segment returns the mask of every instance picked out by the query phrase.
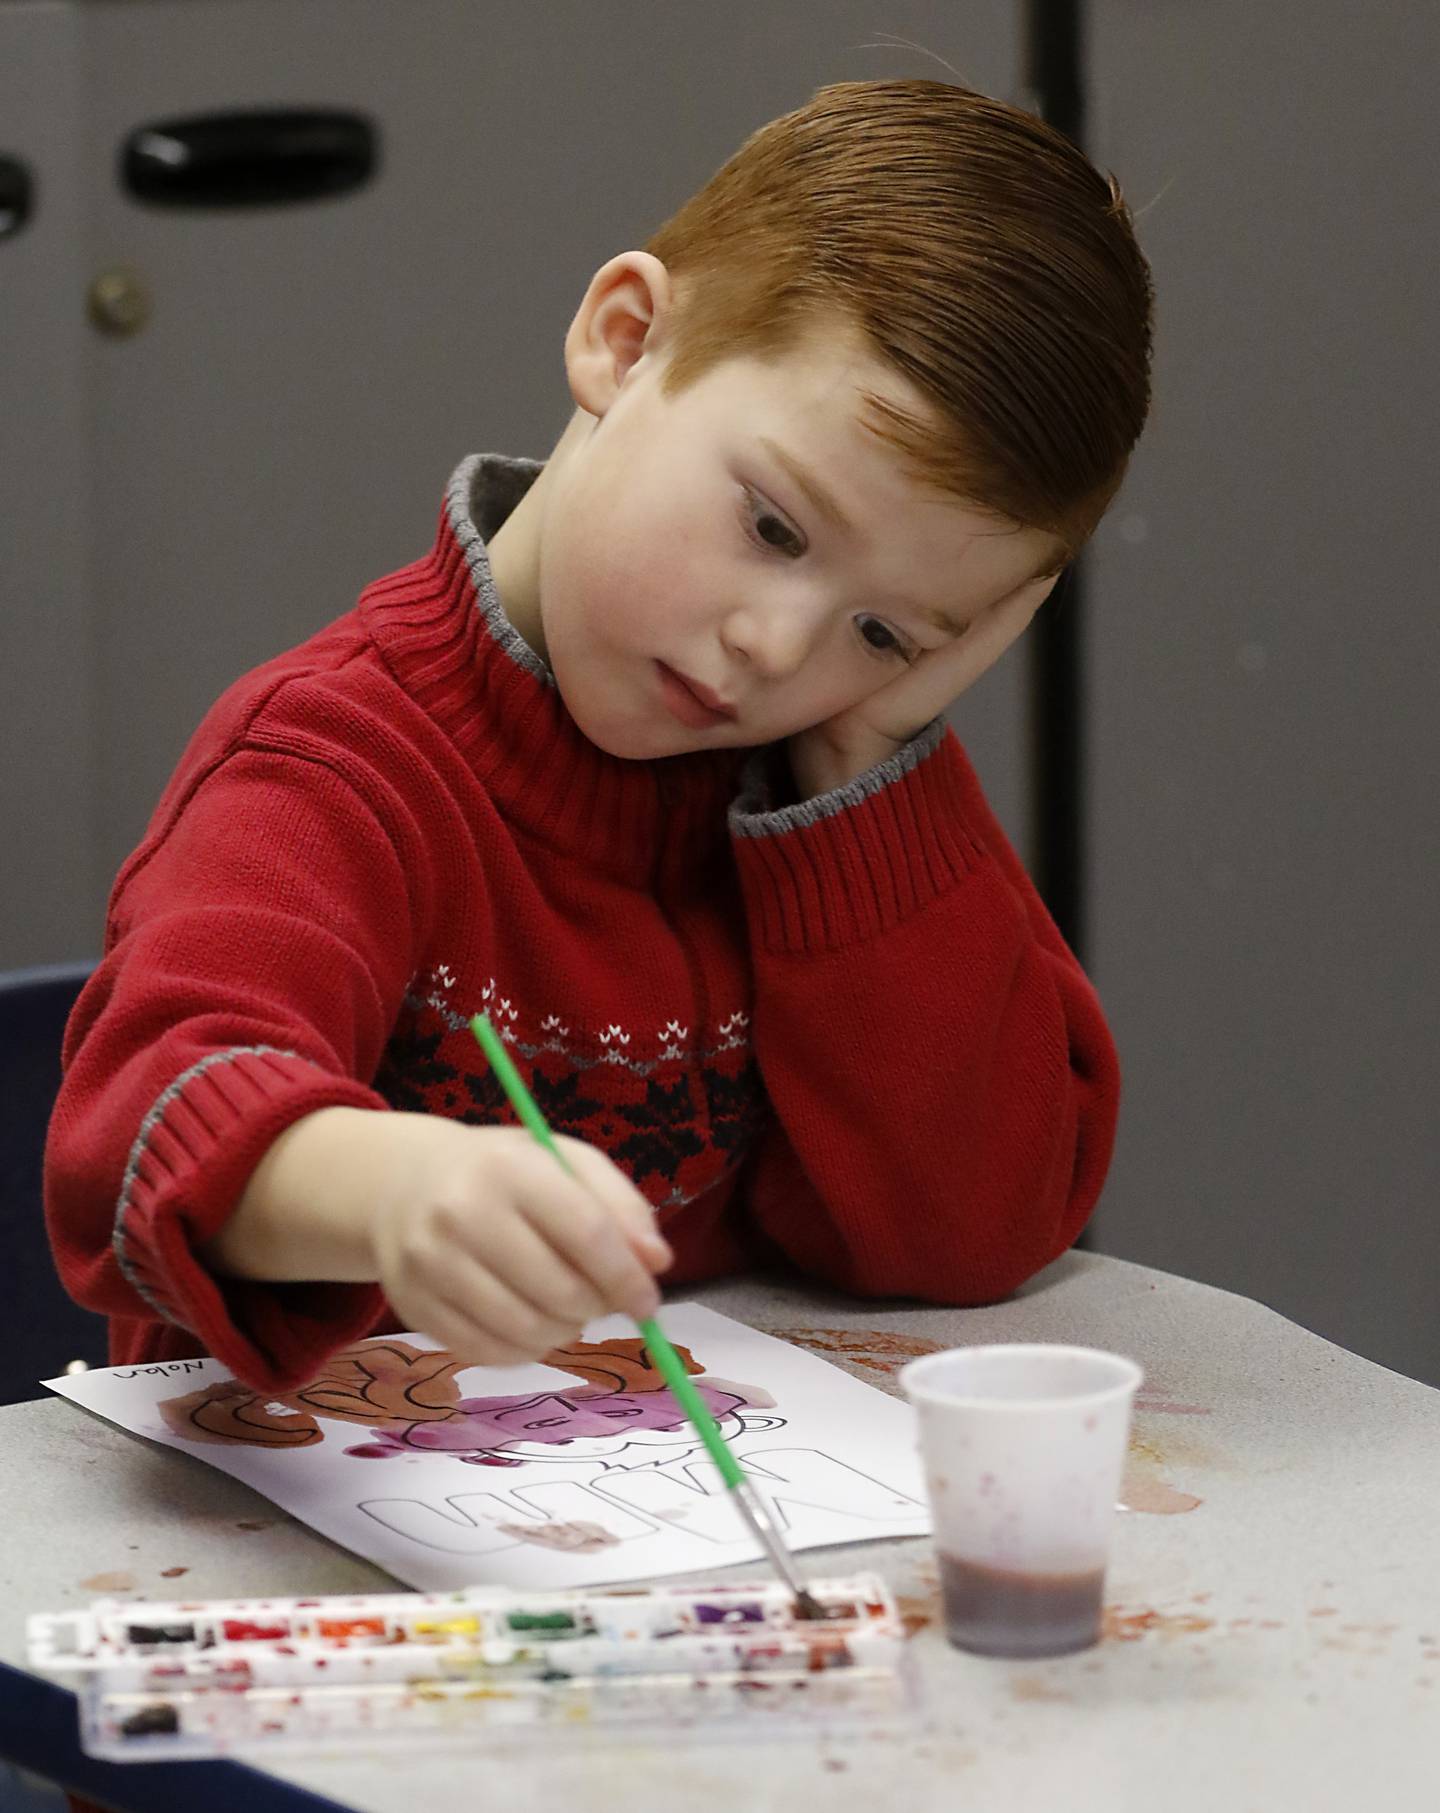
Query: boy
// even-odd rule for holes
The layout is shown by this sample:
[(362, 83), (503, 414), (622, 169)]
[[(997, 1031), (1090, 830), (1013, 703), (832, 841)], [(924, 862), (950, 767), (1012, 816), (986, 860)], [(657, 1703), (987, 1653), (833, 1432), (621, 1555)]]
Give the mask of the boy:
[[(1040, 904), (941, 714), (1019, 635), (1113, 497), (1148, 409), (1151, 283), (1117, 188), (1031, 116), (943, 82), (840, 83), (758, 132), (647, 245), (611, 258), (592, 278), (563, 346), (575, 413), (548, 461), (475, 455), (452, 478), (431, 554), (366, 589), (353, 612), (233, 685), (201, 725), (112, 894), (103, 961), (74, 1010), (47, 1159), (47, 1214), (61, 1275), (80, 1302), (110, 1314), (114, 1364), (212, 1352), (255, 1390), (293, 1389), (337, 1347), (371, 1331), (421, 1329), (471, 1364), (533, 1360), (605, 1312), (651, 1313), (667, 1284), (784, 1258), (846, 1290), (968, 1304), (1001, 1298), (1073, 1243), (1093, 1207), (1110, 1157), (1118, 1092), (1116, 1058), (1095, 995)], [(482, 1008), (498, 1025), (584, 1182), (574, 1182), (517, 1126), (467, 1027)]]

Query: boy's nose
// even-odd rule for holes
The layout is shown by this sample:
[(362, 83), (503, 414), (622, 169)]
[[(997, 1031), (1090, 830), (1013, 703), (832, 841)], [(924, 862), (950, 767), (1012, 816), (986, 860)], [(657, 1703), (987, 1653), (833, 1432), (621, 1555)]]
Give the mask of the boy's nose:
[(723, 639), (734, 656), (768, 680), (782, 680), (799, 671), (814, 650), (823, 626), (823, 617), (817, 612), (794, 611), (765, 613), (753, 610), (736, 611), (726, 624)]

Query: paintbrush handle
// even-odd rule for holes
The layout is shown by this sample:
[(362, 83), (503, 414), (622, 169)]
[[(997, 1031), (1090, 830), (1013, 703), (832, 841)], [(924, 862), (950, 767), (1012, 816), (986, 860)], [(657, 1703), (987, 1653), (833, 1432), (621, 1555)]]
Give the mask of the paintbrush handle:
[(676, 1399), (684, 1409), (716, 1465), (739, 1511), (780, 1577), (807, 1609), (812, 1605), (768, 1509), (722, 1435), (710, 1411), (686, 1372), (685, 1365), (653, 1318), (638, 1322), (651, 1356)]
[[(743, 1484), (745, 1476), (704, 1401), (690, 1381), (684, 1364), (654, 1318), (648, 1318), (637, 1323), (657, 1369), (695, 1428), (729, 1488)], [(571, 1175), (575, 1175), (487, 1015), (477, 1013), (469, 1024), (522, 1123)]]
[(539, 1108), (523, 1081), (487, 1015), (477, 1014), (470, 1020), (470, 1027), (496, 1074), (509, 1101), (527, 1130), (554, 1156), (571, 1176), (576, 1175), (554, 1138)]
[(672, 1393), (691, 1421), (728, 1487), (734, 1489), (745, 1483), (745, 1475), (703, 1399), (689, 1378), (684, 1364), (654, 1318), (647, 1318), (638, 1323), (651, 1357)]

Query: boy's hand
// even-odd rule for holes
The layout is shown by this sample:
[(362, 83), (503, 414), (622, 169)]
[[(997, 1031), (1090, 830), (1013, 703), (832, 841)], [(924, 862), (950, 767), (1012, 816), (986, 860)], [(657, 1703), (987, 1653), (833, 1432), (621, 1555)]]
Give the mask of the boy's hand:
[(589, 1320), (618, 1311), (639, 1319), (653, 1314), (660, 1301), (653, 1275), (672, 1264), (672, 1251), (654, 1227), (651, 1208), (635, 1187), (604, 1154), (584, 1141), (556, 1136), (579, 1182), (522, 1128), (475, 1128), (438, 1118), (405, 1116), (405, 1164), (376, 1200), (368, 1227), (376, 1275), (402, 1325), (428, 1334), (469, 1364), (508, 1365), (531, 1361), (573, 1339)]
[(987, 609), (970, 624), (963, 635), (939, 649), (926, 651), (891, 681), (839, 715), (787, 738), (787, 754), (799, 797), (804, 800), (844, 784), (897, 751), (956, 700), (1019, 638), (1059, 577), (1051, 575), (1028, 583)]

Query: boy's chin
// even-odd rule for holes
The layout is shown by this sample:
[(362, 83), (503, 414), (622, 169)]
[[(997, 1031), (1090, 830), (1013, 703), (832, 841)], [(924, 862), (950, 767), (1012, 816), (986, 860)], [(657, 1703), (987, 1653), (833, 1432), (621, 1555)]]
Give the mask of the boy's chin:
[(701, 734), (686, 731), (683, 726), (660, 719), (616, 719), (585, 712), (582, 704), (580, 710), (561, 692), (572, 720), (590, 742), (604, 753), (618, 760), (645, 761), (695, 753), (718, 746)]

